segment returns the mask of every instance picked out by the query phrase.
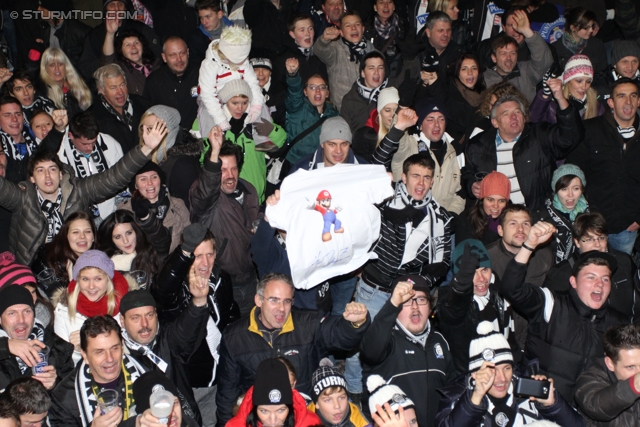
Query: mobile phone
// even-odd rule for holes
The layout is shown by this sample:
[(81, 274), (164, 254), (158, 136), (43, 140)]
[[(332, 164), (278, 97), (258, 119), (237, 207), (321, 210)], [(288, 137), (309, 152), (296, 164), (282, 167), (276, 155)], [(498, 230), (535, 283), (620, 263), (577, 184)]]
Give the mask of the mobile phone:
[(515, 395), (521, 397), (533, 397), (542, 399), (546, 399), (549, 397), (550, 387), (550, 382), (547, 380), (543, 380), (541, 381), (533, 379), (527, 378), (519, 378), (516, 383)]

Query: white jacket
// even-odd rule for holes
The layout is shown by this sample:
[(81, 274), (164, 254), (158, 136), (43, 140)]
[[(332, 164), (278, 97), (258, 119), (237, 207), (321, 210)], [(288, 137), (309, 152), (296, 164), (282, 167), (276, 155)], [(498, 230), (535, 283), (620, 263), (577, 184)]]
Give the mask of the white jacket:
[(245, 80), (249, 84), (252, 94), (252, 99), (251, 106), (257, 105), (259, 106), (264, 103), (263, 95), (253, 68), (247, 58), (235, 71), (226, 63), (221, 59), (217, 51), (217, 47), (219, 40), (212, 41), (207, 50), (205, 60), (202, 61), (199, 74), (199, 80), (200, 98), (210, 116), (212, 116), (215, 125), (219, 125), (227, 120), (222, 109), (222, 104), (218, 97), (218, 92), (228, 81), (240, 78)]

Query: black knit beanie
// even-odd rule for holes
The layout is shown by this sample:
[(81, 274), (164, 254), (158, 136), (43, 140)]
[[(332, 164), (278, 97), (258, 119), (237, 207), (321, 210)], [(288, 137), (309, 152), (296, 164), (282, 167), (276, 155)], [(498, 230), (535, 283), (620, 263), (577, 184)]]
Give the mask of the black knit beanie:
[(290, 405), (293, 403), (292, 390), (289, 380), (288, 372), (286, 367), (282, 362), (275, 358), (271, 358), (263, 361), (258, 366), (255, 379), (252, 402), (254, 406), (263, 405), (277, 405), (281, 404)]

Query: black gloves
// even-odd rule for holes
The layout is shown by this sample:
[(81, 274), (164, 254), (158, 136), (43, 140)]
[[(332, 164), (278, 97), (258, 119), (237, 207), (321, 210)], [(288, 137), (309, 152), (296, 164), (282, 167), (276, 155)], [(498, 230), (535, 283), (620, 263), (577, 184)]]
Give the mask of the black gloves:
[(479, 266), (479, 259), (477, 255), (471, 252), (470, 245), (466, 242), (463, 255), (458, 261), (458, 272), (454, 275), (454, 280), (452, 284), (453, 288), (459, 292), (465, 292), (473, 287), (473, 281), (476, 270)]
[(141, 220), (147, 217), (151, 208), (151, 202), (147, 199), (143, 197), (138, 195), (134, 195), (131, 200), (132, 208), (135, 214), (136, 218)]
[(205, 236), (208, 229), (203, 225), (199, 223), (193, 223), (185, 228), (182, 235), (183, 237), (182, 250), (189, 253), (193, 253), (197, 246), (203, 241)]

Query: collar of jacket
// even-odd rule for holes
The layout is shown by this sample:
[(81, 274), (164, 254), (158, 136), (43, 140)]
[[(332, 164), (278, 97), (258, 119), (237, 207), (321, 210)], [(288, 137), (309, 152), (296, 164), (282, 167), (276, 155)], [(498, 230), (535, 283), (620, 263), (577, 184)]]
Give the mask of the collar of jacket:
[[(358, 407), (351, 402), (349, 402), (349, 413), (347, 417), (339, 424), (333, 425), (334, 426), (346, 426), (350, 425), (356, 427), (364, 427), (369, 425), (369, 423), (364, 417), (360, 411)], [(307, 409), (312, 412), (316, 413), (321, 420), (326, 421), (318, 412), (314, 401), (308, 405)]]
[(497, 67), (496, 65), (493, 69), (503, 81), (507, 81), (515, 78), (520, 76), (520, 71), (517, 62), (513, 70), (508, 74), (504, 76), (497, 72)]
[[(254, 307), (251, 311), (250, 316), (250, 323), (248, 329), (249, 331), (257, 334), (263, 336), (259, 329), (258, 323), (256, 319), (259, 314), (258, 307)], [(291, 332), (294, 330), (294, 326), (292, 317), (291, 312), (281, 330), (280, 334)]]
[(585, 304), (580, 299), (575, 289), (572, 287), (569, 291), (569, 296), (572, 303), (579, 315), (584, 318), (590, 320), (588, 321), (602, 320), (606, 314), (608, 305), (607, 300), (600, 309), (595, 310), (589, 307)]

